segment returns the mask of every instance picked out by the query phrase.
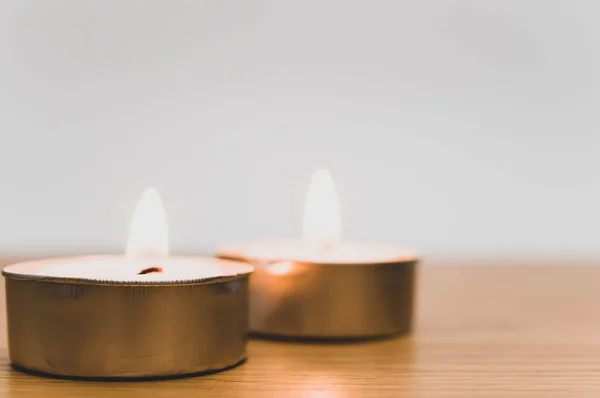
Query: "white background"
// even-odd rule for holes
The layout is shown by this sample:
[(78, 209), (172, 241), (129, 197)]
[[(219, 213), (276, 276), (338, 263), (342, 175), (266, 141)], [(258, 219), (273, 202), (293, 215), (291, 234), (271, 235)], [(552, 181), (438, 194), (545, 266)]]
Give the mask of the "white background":
[(174, 251), (203, 250), (221, 242), (267, 236), (299, 236), (302, 207), (307, 182), (315, 167), (328, 167), (336, 179), (343, 206), (345, 235), (349, 239), (379, 240), (409, 245), (428, 255), (600, 256), (600, 81), (600, 1), (499, 0), (440, 1), (261, 1), (170, 1), (0, 0), (0, 251), (122, 250), (135, 203), (148, 184), (158, 187), (167, 208)]

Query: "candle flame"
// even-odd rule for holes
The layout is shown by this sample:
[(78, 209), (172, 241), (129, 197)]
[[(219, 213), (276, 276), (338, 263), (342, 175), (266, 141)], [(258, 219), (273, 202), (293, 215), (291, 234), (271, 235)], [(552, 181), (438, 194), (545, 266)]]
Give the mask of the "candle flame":
[(304, 209), (303, 230), (303, 237), (305, 241), (314, 246), (323, 249), (329, 248), (339, 243), (342, 235), (342, 228), (341, 213), (338, 195), (336, 191), (333, 179), (329, 171), (325, 169), (319, 169), (313, 175), (311, 179), (306, 197)]
[(153, 188), (148, 188), (142, 195), (136, 207), (130, 227), (126, 252), (126, 256), (131, 258), (149, 256), (168, 256), (169, 250), (168, 229), (166, 215), (159, 193)]

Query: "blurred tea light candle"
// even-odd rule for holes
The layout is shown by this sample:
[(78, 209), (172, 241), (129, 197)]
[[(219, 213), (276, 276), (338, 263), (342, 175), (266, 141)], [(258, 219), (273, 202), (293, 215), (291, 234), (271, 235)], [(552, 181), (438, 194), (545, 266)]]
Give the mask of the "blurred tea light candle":
[(62, 376), (112, 378), (171, 376), (218, 370), (230, 367), (244, 360), (248, 327), (248, 278), (253, 269), (250, 265), (212, 258), (170, 256), (166, 215), (158, 191), (149, 188), (142, 196), (137, 206), (131, 223), (125, 255), (98, 255), (38, 260), (10, 265), (3, 269), (6, 283), (9, 352), (12, 363), (26, 369)]
[(305, 203), (303, 225), (303, 239), (279, 239), (225, 245), (218, 249), (219, 257), (252, 263), (256, 269), (251, 279), (250, 326), (253, 331), (265, 335), (304, 338), (352, 338), (371, 337), (405, 333), (411, 330), (412, 322), (415, 270), (419, 258), (415, 253), (402, 247), (380, 243), (342, 242), (342, 220), (339, 200), (331, 174), (327, 170), (321, 169), (314, 173), (309, 185)]

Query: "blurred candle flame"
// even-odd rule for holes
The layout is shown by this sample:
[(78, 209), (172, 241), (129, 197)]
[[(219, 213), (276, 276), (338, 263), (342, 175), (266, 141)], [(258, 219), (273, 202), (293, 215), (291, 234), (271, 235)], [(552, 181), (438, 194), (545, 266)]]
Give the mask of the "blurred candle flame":
[(313, 175), (311, 179), (306, 197), (304, 209), (303, 230), (303, 237), (306, 242), (320, 249), (327, 249), (341, 242), (342, 230), (341, 212), (338, 196), (333, 179), (329, 171), (325, 169), (319, 169)]
[(166, 215), (159, 193), (153, 188), (148, 188), (142, 195), (136, 207), (130, 227), (126, 251), (126, 256), (132, 258), (148, 256), (168, 256), (169, 252), (169, 248), (168, 229)]

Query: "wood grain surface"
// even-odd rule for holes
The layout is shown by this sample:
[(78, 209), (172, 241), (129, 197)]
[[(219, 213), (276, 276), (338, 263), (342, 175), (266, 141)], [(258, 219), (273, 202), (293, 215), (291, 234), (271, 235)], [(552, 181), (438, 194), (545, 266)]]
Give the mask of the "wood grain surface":
[(488, 266), (425, 264), (420, 268), (417, 328), (412, 336), (390, 340), (355, 344), (302, 344), (252, 340), (249, 344), (249, 361), (227, 372), (189, 379), (147, 382), (76, 382), (30, 376), (11, 369), (7, 355), (5, 315), (2, 310), (0, 320), (0, 397), (73, 397), (77, 396), (152, 397), (299, 397), (322, 398), (357, 397), (600, 397), (600, 267), (577, 264), (526, 264), (511, 261)]

